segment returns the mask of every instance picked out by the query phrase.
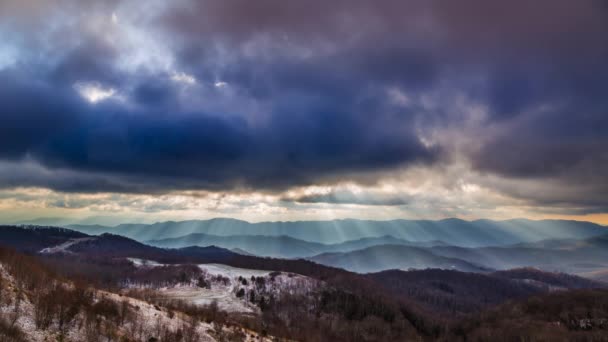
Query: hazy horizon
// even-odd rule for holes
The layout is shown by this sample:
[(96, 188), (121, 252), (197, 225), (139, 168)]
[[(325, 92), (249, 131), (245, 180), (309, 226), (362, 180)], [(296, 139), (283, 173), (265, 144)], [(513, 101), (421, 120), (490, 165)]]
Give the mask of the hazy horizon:
[(543, 221), (569, 221), (593, 223), (602, 226), (608, 227), (608, 225), (603, 223), (583, 220), (552, 218), (540, 218), (534, 219), (519, 217), (500, 219), (481, 218), (469, 219), (465, 219), (454, 217), (448, 217), (439, 219), (411, 218), (371, 219), (347, 217), (343, 218), (325, 219), (291, 220), (264, 220), (254, 221), (243, 219), (217, 216), (209, 218), (199, 218), (168, 220), (157, 220), (151, 219), (147, 221), (120, 221), (115, 218), (109, 217), (89, 217), (81, 219), (74, 219), (58, 217), (39, 217), (31, 219), (11, 221), (0, 221), (0, 224), (50, 225), (48, 226), (57, 225), (97, 225), (111, 227), (116, 227), (121, 225), (138, 224), (156, 224), (170, 222), (206, 221), (219, 220), (233, 220), (245, 222), (253, 224), (266, 223), (295, 222), (311, 222), (352, 221), (386, 222), (395, 221), (425, 221), (434, 222), (454, 220), (459, 220), (467, 222), (484, 221), (504, 222), (513, 221), (523, 221), (525, 220), (538, 222)]

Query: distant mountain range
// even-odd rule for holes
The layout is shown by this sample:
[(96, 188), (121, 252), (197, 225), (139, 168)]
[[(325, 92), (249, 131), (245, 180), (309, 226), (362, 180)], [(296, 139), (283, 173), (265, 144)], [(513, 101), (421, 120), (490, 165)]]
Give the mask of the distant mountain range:
[[(20, 314), (33, 322), (36, 313), (51, 308), (61, 315), (60, 308), (69, 307), (74, 317), (117, 320), (127, 307), (129, 320), (139, 316), (139, 322), (154, 322), (166, 312), (173, 325), (188, 312), (207, 313), (216, 328), (220, 319), (231, 318), (230, 325), (245, 323), (248, 328), (252, 318), (269, 316), (268, 325), (280, 317), (288, 317), (289, 328), (316, 331), (321, 320), (337, 326), (340, 333), (353, 329), (363, 329), (370, 340), (464, 340), (461, 331), (469, 331), (474, 340), (488, 340), (488, 332), (496, 331), (512, 340), (604, 340), (608, 295), (606, 284), (566, 274), (546, 272), (532, 268), (491, 271), (477, 264), (507, 257), (509, 251), (534, 250), (537, 254), (593, 251), (594, 258), (600, 258), (608, 237), (544, 241), (506, 247), (467, 248), (449, 246), (421, 247), (385, 244), (339, 253), (324, 253), (311, 258), (315, 260), (266, 258), (244, 255), (245, 251), (215, 247), (162, 248), (148, 245), (126, 237), (106, 233), (92, 236), (62, 228), (0, 226), (0, 263), (3, 271), (0, 292), (14, 303), (17, 294), (24, 293), (21, 300), (28, 306)], [(166, 290), (211, 295), (224, 303), (241, 303), (261, 308), (247, 314), (246, 321), (238, 321), (238, 316), (211, 308), (190, 305), (189, 310), (172, 317), (167, 313), (177, 311), (175, 306), (165, 307), (165, 301), (142, 301)], [(459, 252), (463, 257), (480, 256), (482, 252), (496, 257), (471, 261), (439, 255), (440, 251)], [(426, 268), (413, 271), (392, 270), (361, 274), (320, 264), (316, 262), (336, 265), (361, 272), (385, 268)], [(395, 242), (394, 236), (375, 239), (361, 239), (335, 246), (361, 247), (370, 241)], [(509, 332), (534, 332), (538, 329), (551, 332), (538, 338), (513, 338)], [(96, 302), (84, 299), (99, 285), (104, 286), (103, 296)], [(132, 296), (142, 283), (146, 285), (136, 306)], [(68, 289), (78, 286), (78, 293), (56, 285), (72, 280)], [(81, 331), (85, 320), (72, 323), (73, 331)], [(285, 336), (285, 325), (278, 326), (276, 336)], [(403, 335), (397, 326), (405, 326), (413, 335)], [(45, 330), (32, 323), (26, 332)], [(206, 269), (228, 270), (217, 274), (200, 271)], [(0, 341), (8, 330), (3, 325), (0, 330)], [(146, 317), (133, 314), (140, 311), (153, 313)], [(237, 290), (249, 291), (239, 298)], [(239, 274), (257, 274), (240, 278)], [(445, 271), (431, 267), (450, 268)], [(123, 325), (109, 323), (110, 327)]]
[(608, 281), (608, 234), (596, 237), (578, 240), (571, 239), (542, 241), (529, 244), (519, 244), (510, 246), (471, 248), (451, 246), (418, 247), (391, 245), (380, 245), (349, 252), (337, 253), (327, 253), (308, 258), (315, 262), (334, 267), (338, 267), (357, 272), (376, 272), (389, 269), (430, 268), (452, 269), (473, 272), (481, 272), (491, 269), (502, 270), (525, 267), (535, 267), (546, 271), (572, 273), (599, 280)]
[[(479, 263), (487, 267), (497, 269), (505, 269), (528, 266), (534, 266), (545, 270), (587, 275), (596, 279), (608, 280), (607, 274), (600, 271), (608, 269), (608, 234), (579, 240), (574, 239), (550, 240), (526, 244), (519, 244), (510, 246), (498, 247), (466, 248), (450, 246), (441, 246), (430, 248), (431, 252), (437, 255), (465, 260)], [(599, 270), (600, 274), (592, 275)]]
[[(70, 226), (81, 233), (58, 229), (54, 236), (44, 236), (32, 242), (22, 238), (23, 244), (40, 251), (43, 247), (41, 242), (58, 245), (61, 241), (78, 238), (85, 234), (100, 235), (111, 233), (118, 242), (119, 235), (138, 241), (139, 245), (156, 250), (194, 248), (216, 246), (237, 256), (252, 256), (292, 259), (304, 258), (323, 265), (364, 273), (395, 269), (418, 269), (433, 268), (450, 269), (471, 272), (484, 272), (524, 267), (535, 267), (542, 270), (571, 273), (594, 279), (608, 281), (608, 231), (605, 227), (587, 222), (567, 221), (534, 221), (522, 220), (496, 221), (482, 220), (469, 222), (460, 220), (424, 221), (367, 221), (347, 220), (308, 222), (249, 223), (225, 218), (206, 221), (167, 222), (149, 225), (132, 224), (114, 227), (92, 226)], [(0, 238), (9, 240), (22, 233), (13, 232)], [(329, 241), (341, 241), (332, 243), (320, 243), (321, 237), (314, 234), (328, 237)], [(69, 248), (84, 246), (84, 241)], [(30, 234), (35, 234), (41, 228), (34, 228)], [(408, 236), (415, 239), (409, 240), (403, 237)], [(201, 230), (214, 233), (200, 233)]]
[[(608, 268), (608, 235), (580, 240), (554, 240), (535, 243), (530, 246), (515, 245), (510, 247), (465, 248), (452, 246), (416, 247), (405, 245), (382, 244), (346, 252), (320, 254), (307, 259), (318, 264), (360, 273), (372, 273), (387, 270), (427, 269), (431, 268), (489, 274), (528, 282), (532, 280), (563, 288), (582, 287), (593, 287), (595, 283), (575, 277), (542, 272), (538, 269), (522, 268), (522, 265), (559, 267), (584, 262), (590, 264)], [(248, 255), (237, 248), (231, 250), (214, 246), (201, 247), (193, 246), (178, 248), (161, 248), (144, 244), (129, 238), (106, 233), (98, 236), (91, 236), (64, 228), (0, 226), (0, 246), (10, 247), (23, 252), (34, 254), (61, 254), (91, 256), (98, 258), (137, 258), (148, 259), (164, 263), (208, 262), (257, 263), (279, 268), (288, 265), (313, 265), (305, 260), (287, 260), (264, 258)], [(391, 237), (383, 237), (379, 239), (364, 239), (336, 245), (318, 245), (327, 248), (331, 248), (361, 246), (362, 241), (388, 242), (397, 240)], [(492, 268), (517, 270), (493, 272)]]
[(407, 241), (390, 236), (372, 237), (365, 238), (334, 244), (323, 244), (314, 242), (310, 242), (286, 236), (237, 235), (235, 236), (220, 236), (196, 233), (176, 238), (146, 241), (147, 244), (160, 247), (177, 248), (192, 246), (211, 246), (213, 245), (229, 249), (237, 249), (254, 255), (284, 258), (298, 258), (309, 257), (323, 253), (340, 252), (347, 252), (362, 249), (373, 246), (384, 245), (398, 245), (424, 247), (442, 246), (447, 244), (440, 241), (416, 242)]
[(536, 221), (521, 219), (501, 221), (484, 220), (468, 221), (457, 219), (449, 219), (437, 221), (419, 220), (406, 220), (376, 221), (347, 219), (343, 220), (320, 221), (270, 222), (253, 223), (232, 219), (217, 218), (219, 219), (173, 222), (173, 221), (151, 224), (125, 224), (112, 227), (89, 225), (70, 225), (69, 228), (88, 234), (96, 235), (107, 233), (121, 235), (141, 241), (159, 240), (183, 237), (192, 234), (204, 234), (218, 236), (262, 236), (287, 237), (322, 244), (337, 244), (349, 241), (373, 237), (391, 236), (400, 239), (413, 242), (442, 241), (450, 245), (466, 247), (502, 246), (523, 243), (527, 243), (550, 239), (582, 239), (608, 233), (608, 229), (603, 226), (588, 222), (557, 220), (546, 220)]
[(399, 245), (383, 245), (381, 246), (375, 246), (347, 253), (326, 253), (310, 258), (309, 260), (329, 266), (342, 268), (351, 271), (361, 273), (366, 273), (375, 272), (392, 269), (399, 269), (403, 270), (412, 269), (438, 268), (456, 270), (466, 272), (484, 272), (490, 270), (461, 259), (438, 256), (422, 248)]

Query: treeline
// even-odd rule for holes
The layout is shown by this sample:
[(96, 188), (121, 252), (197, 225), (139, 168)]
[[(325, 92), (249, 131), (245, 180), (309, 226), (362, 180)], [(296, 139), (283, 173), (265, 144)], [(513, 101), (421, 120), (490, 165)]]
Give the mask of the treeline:
[(411, 299), (435, 313), (436, 317), (440, 316), (453, 320), (504, 302), (513, 299), (523, 298), (536, 294), (542, 293), (543, 289), (520, 282), (514, 282), (507, 279), (480, 274), (459, 272), (450, 270), (430, 269), (410, 271), (406, 272), (397, 270), (392, 270), (366, 275), (394, 297), (402, 297)]
[[(269, 279), (255, 276), (254, 279), (247, 279), (247, 284), (255, 284), (242, 298), (260, 307), (261, 315), (229, 313), (221, 311), (215, 302), (210, 305), (192, 305), (179, 300), (165, 297), (161, 292), (150, 289), (131, 289), (128, 295), (177, 311), (184, 312), (203, 321), (219, 326), (231, 326), (231, 330), (224, 329), (222, 337), (229, 341), (242, 341), (242, 336), (251, 330), (262, 336), (272, 336), (281, 340), (310, 341), (391, 341), (414, 340), (421, 338), (416, 328), (406, 318), (399, 305), (376, 301), (372, 298), (366, 298), (347, 292), (335, 289), (320, 289), (307, 293), (295, 294), (287, 292), (275, 293), (259, 291)], [(221, 331), (216, 327), (213, 331)]]
[(248, 333), (252, 339), (256, 336), (252, 332), (262, 336), (267, 336), (268, 331), (259, 320), (252, 316), (238, 313), (228, 313), (220, 309), (217, 302), (215, 301), (208, 305), (197, 305), (173, 298), (167, 297), (161, 292), (151, 288), (143, 289), (134, 289), (126, 290), (125, 295), (133, 298), (137, 298), (146, 302), (154, 304), (157, 307), (163, 307), (167, 309), (170, 315), (175, 315), (177, 312), (186, 314), (192, 321), (198, 321), (212, 324), (213, 328), (212, 333), (217, 340), (224, 341), (244, 341)]
[(478, 314), (461, 322), (453, 327), (443, 338), (447, 341), (553, 341), (608, 341), (608, 290), (572, 290), (555, 292), (547, 295), (534, 296), (524, 300), (510, 302)]
[(520, 268), (495, 272), (491, 274), (498, 277), (510, 279), (528, 280), (532, 280), (548, 284), (555, 287), (560, 287), (574, 289), (589, 289), (604, 288), (608, 287), (608, 284), (602, 283), (588, 279), (564, 273), (554, 273), (542, 271), (535, 268), (528, 267), (524, 268)]
[(209, 289), (212, 282), (225, 284), (230, 280), (221, 276), (212, 276), (194, 264), (171, 264), (152, 267), (137, 267), (130, 260), (119, 258), (107, 258), (84, 256), (78, 258), (68, 255), (56, 254), (58, 255), (50, 255), (40, 258), (40, 262), (50, 269), (67, 279), (76, 280), (101, 289), (116, 292), (128, 287), (165, 287), (179, 285), (192, 285)]

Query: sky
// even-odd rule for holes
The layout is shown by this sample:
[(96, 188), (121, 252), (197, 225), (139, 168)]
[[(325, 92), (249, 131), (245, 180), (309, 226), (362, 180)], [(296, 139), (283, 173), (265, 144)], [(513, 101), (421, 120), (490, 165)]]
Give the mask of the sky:
[(197, 218), (228, 217), (257, 221), (357, 218), (375, 219), (456, 217), (465, 219), (556, 218), (587, 220), (608, 225), (608, 0), (487, 1), (391, 0), (280, 1), (266, 0), (145, 0), (4, 0), (0, 2), (0, 222), (14, 222), (44, 217), (91, 223), (148, 222)]

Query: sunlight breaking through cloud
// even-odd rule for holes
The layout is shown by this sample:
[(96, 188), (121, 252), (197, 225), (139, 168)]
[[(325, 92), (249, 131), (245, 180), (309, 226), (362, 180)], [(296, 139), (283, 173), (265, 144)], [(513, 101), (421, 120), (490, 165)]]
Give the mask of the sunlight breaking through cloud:
[(94, 104), (112, 97), (116, 94), (116, 90), (112, 88), (105, 88), (98, 83), (94, 82), (79, 82), (74, 85), (74, 87), (83, 98), (90, 102)]

